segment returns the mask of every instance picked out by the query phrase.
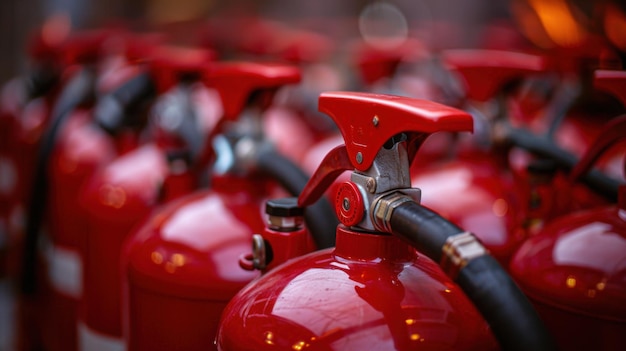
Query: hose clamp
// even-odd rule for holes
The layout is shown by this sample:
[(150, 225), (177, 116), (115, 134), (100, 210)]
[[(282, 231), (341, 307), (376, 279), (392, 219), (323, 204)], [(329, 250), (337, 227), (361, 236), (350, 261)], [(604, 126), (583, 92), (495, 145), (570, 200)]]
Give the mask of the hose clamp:
[(464, 232), (448, 238), (442, 249), (443, 253), (440, 264), (440, 266), (447, 275), (454, 280), (457, 278), (459, 272), (472, 260), (478, 257), (488, 254), (488, 252), (479, 240), (471, 232)]

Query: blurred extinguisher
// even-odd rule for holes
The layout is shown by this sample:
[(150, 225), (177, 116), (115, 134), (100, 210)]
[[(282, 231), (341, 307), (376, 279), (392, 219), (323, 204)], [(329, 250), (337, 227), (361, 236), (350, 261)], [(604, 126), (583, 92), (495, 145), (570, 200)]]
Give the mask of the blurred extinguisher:
[[(207, 164), (211, 164), (209, 188), (184, 197), (155, 211), (129, 238), (125, 246), (122, 265), (123, 277), (126, 282), (124, 312), (127, 348), (131, 350), (169, 350), (173, 349), (198, 350), (213, 349), (217, 323), (224, 307), (236, 292), (258, 275), (239, 266), (239, 255), (249, 247), (251, 232), (261, 232), (264, 223), (262, 204), (269, 197), (287, 191), (294, 194), (300, 191), (308, 179), (304, 172), (278, 150), (267, 137), (263, 129), (263, 119), (278, 89), (288, 84), (298, 83), (301, 74), (295, 66), (274, 64), (236, 62), (225, 62), (212, 64), (206, 71), (206, 84), (219, 91), (225, 112), (208, 139), (205, 151), (207, 155), (196, 166), (197, 171), (204, 171)], [(315, 246), (307, 234), (302, 234), (299, 249), (308, 252), (317, 247), (332, 247), (332, 223), (320, 223), (321, 214), (331, 214), (329, 205), (320, 204), (305, 215), (315, 240)]]
[(321, 196), (337, 175), (346, 170), (351, 170), (351, 180), (342, 184), (335, 197), (335, 210), (341, 223), (336, 230), (336, 248), (319, 251), (292, 260), (275, 268), (240, 291), (231, 301), (223, 313), (217, 337), (218, 350), (328, 349), (333, 350), (358, 349), (497, 349), (496, 339), (506, 350), (553, 349), (550, 338), (532, 307), (508, 276), (476, 238), (419, 204), (421, 191), (410, 185), (409, 165), (426, 135), (440, 131), (455, 132), (472, 130), (472, 117), (465, 112), (432, 102), (389, 95), (343, 92), (326, 92), (319, 97), (319, 108), (336, 122), (346, 142), (329, 153), (298, 198), (298, 205), (305, 208)]
[[(626, 345), (626, 221), (626, 184), (619, 185), (619, 196), (617, 204), (603, 206), (562, 215), (547, 223), (539, 233), (525, 242), (512, 258), (510, 268), (511, 274), (534, 304), (547, 327), (555, 338), (560, 349), (620, 350)], [(570, 173), (569, 180), (573, 183), (590, 170), (594, 162), (613, 145), (620, 145), (622, 150), (626, 133), (626, 117), (622, 116), (609, 122), (597, 140)]]
[[(38, 291), (40, 282), (45, 281), (46, 262), (39, 260), (38, 247), (43, 241), (47, 229), (45, 224), (46, 208), (50, 199), (50, 190), (48, 175), (51, 157), (61, 131), (65, 127), (69, 117), (74, 110), (87, 108), (93, 104), (97, 79), (98, 59), (102, 53), (102, 44), (110, 33), (104, 30), (74, 33), (65, 40), (60, 49), (63, 67), (63, 76), (62, 87), (49, 112), (44, 132), (37, 146), (36, 156), (29, 167), (32, 173), (30, 183), (24, 183), (28, 190), (23, 203), (26, 208), (26, 218), (22, 244), (17, 249), (16, 256), (21, 272), (19, 290), (19, 321), (17, 342), (20, 347), (28, 348), (28, 345), (36, 344), (40, 327), (42, 332), (46, 330), (38, 310), (45, 304), (44, 299), (48, 297), (45, 284), (41, 284), (42, 291)], [(22, 170), (27, 171), (25, 166)]]
[(264, 119), (265, 130), (270, 140), (274, 140), (280, 152), (302, 166), (304, 157), (316, 143), (336, 133), (336, 128), (330, 119), (317, 111), (317, 97), (322, 91), (339, 89), (344, 82), (341, 70), (333, 62), (334, 46), (330, 39), (318, 33), (301, 29), (281, 28), (277, 32), (273, 41), (267, 46), (271, 59), (296, 65), (301, 71), (302, 79), (299, 84), (285, 87), (279, 91), (276, 97), (275, 107), (267, 111), (267, 115)]
[(514, 251), (525, 238), (524, 232), (518, 229), (522, 204), (520, 187), (509, 167), (509, 152), (511, 148), (498, 133), (501, 125), (509, 123), (508, 101), (514, 99), (516, 90), (525, 79), (545, 72), (545, 64), (540, 56), (505, 51), (487, 50), (448, 50), (441, 53), (441, 60), (461, 82), (465, 90), (464, 108), (473, 113), (475, 136), (460, 135), (448, 146), (449, 154), (446, 158), (426, 164), (414, 164), (412, 171), (412, 185), (429, 189), (422, 199), (422, 204), (434, 210), (452, 222), (474, 233), (497, 260), (505, 267)]
[[(76, 331), (78, 303), (82, 295), (82, 259), (80, 254), (86, 230), (85, 213), (80, 201), (80, 191), (96, 170), (112, 161), (115, 157), (133, 150), (139, 142), (139, 134), (145, 124), (148, 104), (144, 104), (145, 96), (154, 96), (155, 92), (149, 74), (142, 72), (142, 68), (124, 59), (124, 51), (102, 54), (99, 62), (119, 60), (116, 64), (104, 68), (98, 76), (97, 90), (98, 102), (93, 108), (80, 107), (68, 114), (56, 140), (50, 157), (47, 180), (49, 184), (45, 217), (46, 233), (39, 239), (45, 268), (45, 281), (38, 283), (43, 342), (45, 350), (77, 350), (77, 335)], [(123, 38), (112, 38), (108, 40), (122, 39), (125, 51), (145, 38), (127, 36)]]
[(137, 148), (119, 156), (95, 172), (90, 179), (80, 191), (79, 200), (84, 209), (84, 226), (85, 230), (81, 255), (83, 260), (83, 295), (80, 301), (78, 323), (78, 350), (117, 349), (122, 348), (121, 335), (119, 264), (122, 241), (131, 229), (157, 205), (187, 193), (195, 188), (196, 181), (189, 171), (189, 161), (197, 156), (210, 125), (211, 116), (200, 113), (206, 111), (199, 107), (193, 97), (203, 70), (213, 59), (213, 53), (208, 50), (178, 48), (160, 45), (145, 54), (145, 72), (140, 77), (142, 84), (133, 89), (132, 82), (122, 87), (133, 90), (131, 95), (113, 94), (104, 99), (96, 112), (96, 119), (105, 129), (110, 130), (129, 112), (127, 104), (131, 101), (140, 106), (146, 104), (150, 106), (149, 120)]
[(28, 50), (29, 68), (23, 77), (19, 77), (7, 83), (2, 89), (0, 100), (0, 235), (0, 251), (6, 250), (6, 257), (0, 258), (10, 278), (17, 279), (21, 244), (25, 223), (24, 205), (27, 201), (38, 145), (46, 125), (49, 112), (61, 86), (63, 66), (62, 50), (68, 29), (57, 25), (46, 27), (32, 37)]

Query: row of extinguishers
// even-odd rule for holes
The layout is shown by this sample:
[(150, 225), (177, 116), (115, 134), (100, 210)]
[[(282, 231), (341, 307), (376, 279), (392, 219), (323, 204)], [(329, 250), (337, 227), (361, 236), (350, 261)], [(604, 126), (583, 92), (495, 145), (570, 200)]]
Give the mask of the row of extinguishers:
[[(104, 30), (74, 33), (52, 44), (43, 35), (32, 42), (30, 74), (6, 85), (2, 93), (0, 209), (9, 271), (19, 276), (18, 349), (97, 350), (428, 349), (553, 349), (622, 349), (626, 343), (626, 197), (624, 185), (608, 175), (622, 173), (624, 148), (609, 148), (625, 137), (626, 119), (616, 117), (626, 101), (626, 72), (590, 69), (601, 61), (572, 55), (553, 57), (488, 50), (456, 50), (433, 55), (412, 55), (411, 66), (438, 73), (405, 85), (408, 73), (397, 69), (415, 42), (383, 52), (365, 45), (355, 47), (355, 62), (363, 78), (357, 92), (316, 92), (321, 63), (300, 58), (300, 65), (218, 60), (210, 49), (170, 47), (162, 37)], [(318, 109), (335, 123), (307, 108), (313, 91)], [(415, 97), (442, 100), (455, 108)], [(426, 85), (437, 94), (412, 87)]]

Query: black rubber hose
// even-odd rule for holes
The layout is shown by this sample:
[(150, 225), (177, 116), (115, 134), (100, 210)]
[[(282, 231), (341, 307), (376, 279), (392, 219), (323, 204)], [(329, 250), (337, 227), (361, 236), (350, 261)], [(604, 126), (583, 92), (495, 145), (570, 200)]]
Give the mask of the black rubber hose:
[(459, 285), (488, 322), (494, 334), (500, 343), (503, 350), (552, 350), (556, 348), (552, 339), (530, 302), (497, 261), (491, 255), (484, 255), (469, 262), (465, 267), (461, 269), (455, 281)]
[[(293, 196), (298, 196), (304, 188), (310, 178), (304, 171), (290, 160), (277, 152), (271, 148), (263, 148), (257, 155), (256, 160), (259, 170), (270, 176), (277, 181)], [(325, 197), (321, 197), (316, 203), (306, 208), (305, 213), (305, 222), (310, 231), (318, 249), (328, 248), (335, 246), (336, 228), (339, 222), (332, 207)]]
[[(555, 345), (541, 320), (533, 308), (530, 302), (495, 259), (489, 255), (484, 255), (472, 260), (460, 270), (456, 278), (456, 282), (470, 299), (488, 323), (503, 350), (554, 350)], [(463, 233), (462, 229), (451, 223), (436, 213), (414, 202), (405, 202), (393, 210), (390, 220), (390, 225), (393, 233), (407, 241), (420, 252), (437, 262), (441, 262), (443, 248), (448, 237)]]
[[(567, 171), (571, 170), (575, 166), (579, 160), (576, 156), (561, 148), (545, 137), (538, 136), (526, 130), (517, 128), (510, 128), (507, 132), (506, 139), (510, 144), (523, 149), (540, 157), (550, 159), (556, 162), (557, 166)], [(607, 176), (594, 168), (581, 177), (581, 181), (611, 202), (616, 202), (620, 182)]]
[(35, 170), (33, 176), (33, 182), (29, 199), (23, 251), (20, 289), (23, 294), (31, 294), (36, 291), (37, 247), (41, 226), (44, 219), (47, 200), (48, 184), (47, 179), (49, 159), (55, 145), (57, 136), (67, 117), (76, 107), (93, 99), (96, 75), (91, 68), (82, 68), (66, 85), (61, 92), (57, 101), (50, 115), (49, 124), (42, 137), (35, 163)]
[(113, 91), (100, 98), (94, 110), (94, 121), (105, 131), (112, 135), (116, 135), (124, 127), (135, 124), (141, 123), (135, 119), (143, 115), (140, 113), (136, 113), (141, 107), (146, 105), (150, 100), (156, 96), (156, 87), (151, 75), (147, 72), (142, 72), (127, 81)]

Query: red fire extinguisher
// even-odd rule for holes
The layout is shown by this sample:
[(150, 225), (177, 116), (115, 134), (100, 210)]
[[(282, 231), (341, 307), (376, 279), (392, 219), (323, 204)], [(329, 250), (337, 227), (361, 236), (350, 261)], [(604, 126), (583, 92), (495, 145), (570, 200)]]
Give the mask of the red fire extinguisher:
[[(107, 100), (102, 100), (101, 110), (96, 112), (96, 120), (108, 131), (127, 113), (138, 113), (126, 109), (126, 104), (132, 101), (139, 106), (149, 104), (152, 117), (146, 129), (148, 140), (142, 143), (134, 150), (124, 154), (97, 171), (81, 190), (80, 200), (85, 212), (85, 231), (83, 253), (83, 297), (80, 302), (78, 328), (78, 348), (82, 350), (99, 349), (116, 349), (121, 347), (120, 286), (119, 271), (120, 249), (124, 238), (133, 227), (148, 214), (153, 206), (190, 192), (195, 186), (195, 179), (190, 175), (189, 164), (181, 148), (195, 155), (207, 129), (200, 124), (194, 104), (190, 97), (193, 93), (192, 83), (201, 78), (202, 71), (212, 61), (213, 53), (207, 50), (178, 49), (171, 47), (160, 46), (148, 53), (147, 76), (142, 76), (142, 84), (129, 95), (114, 94)], [(155, 102), (155, 93), (160, 94)]]
[[(129, 238), (125, 248), (123, 271), (127, 281), (125, 310), (127, 346), (129, 350), (169, 350), (177, 348), (188, 350), (212, 349), (219, 318), (224, 307), (236, 292), (259, 274), (239, 267), (239, 255), (249, 247), (251, 233), (263, 230), (262, 202), (267, 198), (285, 192), (298, 193), (303, 187), (308, 177), (285, 156), (280, 154), (263, 134), (261, 119), (278, 87), (299, 82), (300, 71), (293, 66), (238, 62), (228, 63), (214, 64), (207, 72), (207, 83), (219, 91), (224, 104), (224, 115), (213, 135), (211, 144), (214, 162), (210, 174), (210, 188), (185, 197), (157, 211)], [(315, 223), (312, 219), (319, 218), (319, 212), (312, 211), (307, 217), (319, 247), (329, 246), (327, 233), (332, 233), (324, 223)], [(313, 248), (307, 234), (300, 237), (303, 244), (297, 247), (308, 252)], [(277, 182), (285, 189), (277, 192)]]
[[(45, 268), (45, 281), (40, 282), (42, 332), (44, 348), (48, 350), (76, 350), (78, 340), (76, 331), (78, 307), (83, 292), (82, 275), (83, 267), (81, 254), (86, 226), (86, 214), (80, 202), (80, 192), (95, 171), (112, 161), (115, 157), (133, 150), (139, 142), (138, 135), (146, 119), (147, 105), (139, 103), (147, 96), (154, 95), (153, 83), (148, 73), (138, 72), (141, 68), (118, 59), (118, 62), (106, 67), (98, 77), (98, 89), (99, 101), (94, 108), (80, 108), (68, 114), (61, 128), (50, 157), (47, 181), (49, 185), (45, 220), (46, 234), (39, 240)], [(121, 52), (112, 54), (103, 53), (99, 61), (115, 60), (123, 56)], [(125, 38), (125, 46), (132, 45), (135, 38)], [(117, 108), (112, 110), (111, 103)]]
[[(24, 243), (20, 250), (21, 255), (20, 305), (21, 309), (19, 313), (20, 321), (18, 343), (26, 345), (37, 338), (39, 331), (36, 327), (40, 324), (42, 342), (45, 348), (53, 350), (59, 348), (58, 342), (60, 335), (68, 337), (75, 333), (59, 333), (67, 323), (66, 316), (72, 316), (71, 308), (65, 313), (59, 313), (54, 324), (46, 323), (48, 313), (59, 307), (59, 311), (64, 311), (63, 306), (69, 306), (64, 299), (58, 299), (56, 287), (71, 295), (79, 288), (70, 282), (75, 282), (72, 278), (81, 273), (75, 265), (75, 255), (70, 251), (49, 251), (52, 262), (39, 259), (39, 248), (48, 248), (49, 236), (45, 234), (49, 228), (56, 235), (68, 228), (56, 225), (63, 223), (67, 217), (62, 212), (67, 209), (62, 203), (66, 200), (71, 201), (71, 189), (67, 195), (49, 186), (48, 171), (53, 168), (51, 162), (59, 134), (74, 117), (80, 119), (81, 112), (75, 112), (92, 105), (96, 83), (96, 74), (98, 58), (103, 53), (102, 44), (110, 33), (102, 31), (76, 33), (67, 38), (62, 47), (64, 74), (68, 76), (49, 114), (47, 125), (39, 143), (35, 162), (33, 164), (32, 185), (25, 203), (27, 207), (27, 219), (24, 232)], [(58, 263), (68, 269), (70, 276), (59, 276), (54, 274), (59, 267)], [(62, 213), (63, 218), (56, 218), (45, 211), (47, 206)], [(46, 280), (46, 273), (51, 273), (50, 278), (59, 278), (56, 282), (63, 282), (68, 284), (54, 285), (55, 280)], [(68, 347), (72, 349), (72, 338), (70, 337)], [(50, 217), (59, 220), (50, 222)], [(106, 158), (106, 151), (101, 155)], [(76, 128), (72, 124), (69, 129)], [(46, 226), (46, 216), (49, 222)]]
[[(546, 224), (540, 232), (522, 245), (512, 259), (510, 269), (512, 275), (532, 301), (561, 349), (582, 349), (617, 350), (626, 345), (626, 286), (623, 281), (626, 274), (626, 194), (626, 186), (622, 183), (619, 188), (618, 203), (570, 213), (559, 217)], [(626, 118), (622, 116), (609, 122), (596, 141), (570, 174), (570, 181), (575, 181), (583, 174), (589, 171), (593, 163), (614, 144), (624, 146), (623, 142), (626, 129)]]
[(315, 252), (283, 264), (252, 283), (233, 298), (223, 313), (217, 338), (218, 350), (304, 349), (309, 348), (338, 349), (392, 349), (405, 350), (422, 347), (436, 349), (496, 349), (494, 335), (504, 349), (551, 349), (551, 340), (529, 303), (502, 269), (473, 235), (457, 227), (419, 204), (420, 190), (410, 187), (409, 163), (427, 134), (439, 131), (457, 132), (472, 130), (472, 117), (465, 112), (427, 101), (386, 95), (342, 92), (330, 92), (320, 95), (319, 110), (333, 117), (347, 143), (330, 151), (299, 197), (298, 206), (305, 207), (321, 196), (333, 179), (344, 170), (352, 170), (351, 181), (344, 183), (336, 195), (335, 209), (341, 223), (337, 228), (337, 248)]
[[(31, 175), (24, 167), (32, 165), (36, 152), (36, 146), (45, 124), (47, 110), (54, 99), (57, 88), (61, 79), (60, 47), (67, 33), (51, 25), (47, 33), (57, 34), (49, 37), (42, 32), (32, 38), (28, 54), (29, 60), (29, 67), (25, 74), (10, 81), (3, 86), (0, 95), (0, 274), (6, 274), (11, 278), (17, 278), (19, 263), (18, 254), (23, 226), (24, 209), (23, 204)], [(45, 40), (55, 38), (57, 40)]]
[(422, 165), (416, 164), (412, 171), (412, 185), (430, 190), (422, 199), (422, 203), (458, 225), (476, 234), (493, 256), (506, 266), (510, 257), (525, 238), (524, 231), (518, 230), (521, 219), (522, 197), (517, 180), (509, 169), (509, 146), (502, 143), (494, 133), (509, 116), (504, 100), (513, 97), (512, 86), (527, 77), (542, 73), (546, 68), (540, 56), (503, 51), (487, 50), (452, 50), (441, 52), (442, 60), (463, 82), (467, 102), (479, 106), (497, 105), (489, 116), (490, 107), (482, 110), (467, 107), (474, 112), (476, 135), (467, 143), (467, 135), (461, 135), (449, 146), (456, 149), (454, 158)]

